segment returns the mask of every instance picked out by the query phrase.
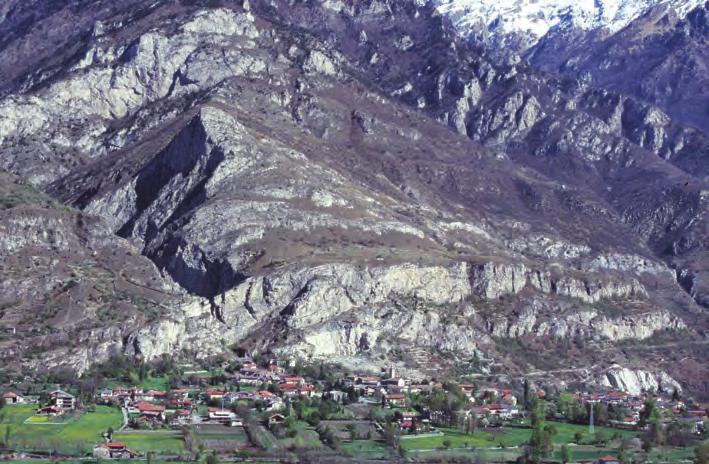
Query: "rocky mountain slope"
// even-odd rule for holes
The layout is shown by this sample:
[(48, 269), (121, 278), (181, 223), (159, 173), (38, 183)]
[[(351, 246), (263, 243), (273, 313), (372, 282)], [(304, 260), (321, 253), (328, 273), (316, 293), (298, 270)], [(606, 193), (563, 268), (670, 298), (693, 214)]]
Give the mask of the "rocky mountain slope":
[(706, 79), (707, 47), (707, 11), (709, 7), (705, 0), (637, 1), (633, 0), (589, 2), (570, 2), (563, 0), (524, 2), (513, 0), (505, 2), (468, 2), (464, 0), (439, 0), (436, 4), (439, 12), (451, 20), (459, 34), (483, 48), (495, 61), (511, 63), (524, 60), (536, 69), (581, 80), (593, 86), (632, 96), (657, 106), (675, 121), (707, 133), (709, 129), (708, 95)]
[[(430, 4), (371, 0), (362, 2), (157, 2), (140, 9), (130, 2), (57, 2), (40, 13), (24, 2), (11, 3), (0, 28), (11, 32), (0, 55), (0, 73), (7, 77), (0, 106), (0, 164), (133, 243), (163, 274), (155, 278), (171, 289), (169, 311), (135, 324), (119, 310), (103, 315), (103, 325), (112, 327), (110, 347), (149, 359), (169, 352), (208, 357), (234, 344), (373, 367), (395, 363), (424, 372), (462, 365), (476, 353), (491, 361), (485, 369), (515, 373), (569, 365), (558, 349), (576, 340), (597, 348), (585, 351), (583, 362), (604, 372), (612, 360), (637, 368), (664, 370), (695, 390), (705, 389), (702, 363), (693, 375), (679, 369), (671, 356), (618, 350), (623, 343), (665, 336), (688, 343), (676, 352), (696, 360), (706, 324), (706, 201), (707, 141), (703, 133), (658, 116), (657, 109), (639, 101), (540, 74), (525, 66), (501, 66), (462, 40)], [(107, 345), (98, 336), (84, 344), (92, 349), (63, 356), (63, 362), (81, 369)], [(22, 339), (12, 339), (16, 350), (23, 350)], [(61, 42), (49, 31), (65, 31)], [(132, 265), (139, 274), (146, 260)]]
[(163, 280), (157, 268), (124, 240), (117, 238), (100, 219), (63, 206), (5, 171), (0, 171), (0, 322), (4, 335), (0, 341), (3, 366), (41, 366), (66, 364), (80, 370), (86, 369), (92, 362), (102, 361), (123, 350), (121, 337), (153, 321), (162, 319), (174, 304), (184, 301), (185, 295), (175, 286)]
[(709, 85), (707, 79), (707, 70), (709, 43), (709, 3), (703, 3), (685, 15), (677, 15), (671, 8), (659, 7), (650, 10), (616, 33), (605, 37), (568, 32), (549, 35), (531, 50), (529, 59), (533, 66), (546, 71), (581, 78), (595, 86), (634, 96), (658, 106), (676, 121), (692, 126), (707, 133), (709, 129)]

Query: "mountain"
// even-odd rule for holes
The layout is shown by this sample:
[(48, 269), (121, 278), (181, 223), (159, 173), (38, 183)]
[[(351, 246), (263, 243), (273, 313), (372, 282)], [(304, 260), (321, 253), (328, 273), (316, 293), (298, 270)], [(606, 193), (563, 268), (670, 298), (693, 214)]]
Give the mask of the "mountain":
[[(161, 273), (148, 288), (166, 288), (157, 312), (139, 322), (117, 309), (97, 315), (100, 325), (112, 331), (81, 340), (91, 351), (69, 350), (56, 339), (46, 350), (63, 354), (48, 364), (80, 369), (115, 352), (151, 359), (166, 354), (207, 358), (235, 346), (373, 368), (394, 364), (431, 375), (468, 368), (476, 353), (483, 361), (482, 374), (511, 375), (548, 370), (548, 382), (600, 380), (620, 364), (646, 379), (674, 378), (693, 391), (706, 391), (707, 366), (702, 361), (707, 320), (706, 134), (670, 118), (657, 118), (658, 109), (640, 100), (549, 75), (524, 64), (501, 65), (483, 49), (464, 40), (432, 4), (390, 0), (298, 2), (157, 1), (57, 1), (40, 10), (30, 2), (11, 2), (2, 22), (0, 126), (0, 166), (45, 192), (99, 230), (111, 230), (117, 247), (136, 247), (142, 256), (129, 266), (111, 262), (126, 279), (154, 266)], [(10, 339), (17, 360), (28, 355), (31, 345), (21, 336)], [(12, 290), (11, 299), (29, 303), (37, 299)], [(86, 241), (70, 245), (82, 257)], [(568, 368), (566, 377), (551, 373)]]
[(704, 0), (600, 0), (596, 1), (550, 0), (531, 1), (521, 0), (433, 0), (439, 12), (451, 18), (454, 25), (461, 34), (487, 46), (492, 52), (499, 56), (509, 57), (523, 54), (549, 35), (553, 35), (561, 31), (571, 31), (597, 35), (611, 35), (626, 27), (632, 21), (658, 6), (671, 10), (680, 17), (684, 17), (690, 10), (704, 3)]
[(594, 86), (633, 96), (656, 105), (678, 122), (709, 132), (709, 86), (707, 69), (709, 44), (708, 2), (699, 6), (685, 15), (678, 15), (671, 9), (664, 7), (653, 8), (630, 23), (625, 28), (607, 37), (569, 33), (552, 34), (541, 40), (530, 52), (529, 61), (534, 67), (549, 72), (581, 79)]

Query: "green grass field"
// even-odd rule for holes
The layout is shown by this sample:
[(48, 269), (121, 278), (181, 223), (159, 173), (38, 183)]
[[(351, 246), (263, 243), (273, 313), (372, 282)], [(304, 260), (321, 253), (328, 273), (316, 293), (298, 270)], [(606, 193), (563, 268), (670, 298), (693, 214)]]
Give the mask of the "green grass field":
[(269, 451), (275, 450), (280, 448), (280, 444), (273, 434), (269, 431), (264, 426), (258, 425), (249, 428), (251, 438), (254, 445), (264, 450)]
[(17, 405), (4, 407), (0, 412), (0, 432), (4, 436), (6, 428), (10, 428), (10, 441), (14, 448), (41, 451), (54, 450), (65, 453), (79, 455), (91, 451), (93, 445), (102, 441), (101, 433), (110, 427), (117, 429), (122, 424), (122, 417), (119, 409), (98, 405), (95, 412), (87, 412), (76, 418), (71, 418), (60, 424), (52, 424), (53, 418), (45, 420), (34, 417), (36, 405)]
[(106, 382), (104, 386), (111, 388), (115, 388), (119, 386), (124, 388), (128, 388), (136, 384), (137, 384), (144, 390), (155, 390), (168, 391), (168, 379), (165, 377), (150, 377), (139, 381), (136, 377), (135, 382), (124, 380), (113, 379)]
[[(559, 443), (560, 444), (573, 442), (573, 438), (575, 433), (579, 432), (583, 434), (582, 443), (592, 443), (595, 439), (595, 435), (588, 434), (588, 425), (582, 425), (572, 424), (553, 422), (548, 422), (556, 427), (557, 433), (554, 438), (555, 443)], [(617, 434), (624, 438), (636, 436), (636, 432), (627, 430), (616, 429), (607, 427), (597, 427), (594, 428), (596, 433), (600, 432), (608, 439)]]
[(194, 435), (197, 439), (204, 440), (216, 440), (233, 441), (245, 445), (249, 443), (248, 437), (243, 427), (236, 427), (202, 426), (194, 426), (193, 429)]
[(50, 424), (63, 423), (63, 421), (57, 422), (53, 421), (54, 417), (33, 415), (26, 419), (25, 424)]
[(140, 387), (146, 390), (153, 390), (168, 391), (168, 382), (167, 378), (163, 377), (154, 378), (150, 377), (150, 378), (145, 379), (140, 382)]
[(129, 449), (145, 452), (149, 451), (178, 453), (184, 450), (184, 442), (180, 433), (172, 431), (132, 431), (128, 432), (114, 434), (114, 440), (127, 443)]
[(226, 440), (235, 441), (248, 442), (248, 438), (242, 429), (241, 431), (232, 433), (195, 433), (196, 438), (200, 439), (211, 440)]
[(298, 433), (297, 437), (289, 437), (278, 440), (281, 447), (286, 448), (294, 445), (299, 447), (310, 448), (323, 448), (324, 444), (320, 440), (319, 435), (314, 428), (304, 422), (300, 421), (296, 423), (296, 429)]
[[(450, 448), (490, 448), (499, 447), (500, 443), (506, 447), (518, 446), (528, 441), (531, 434), (531, 429), (523, 427), (506, 427), (497, 431), (477, 431), (472, 435), (467, 435), (456, 429), (442, 428), (438, 429), (445, 434), (442, 436), (401, 439), (401, 444), (404, 449), (409, 450), (417, 449), (421, 450), (445, 448), (443, 442), (448, 442)], [(554, 444), (572, 443), (575, 432), (580, 432), (584, 434), (583, 442), (591, 441), (595, 437), (588, 434), (588, 427), (579, 425), (553, 422), (548, 422), (556, 427), (557, 432), (554, 438)], [(596, 427), (596, 432), (601, 431), (608, 439), (617, 432), (621, 437), (629, 437), (634, 436), (635, 432), (624, 430), (620, 430), (603, 427)]]
[(347, 455), (359, 459), (386, 459), (390, 457), (390, 452), (388, 446), (383, 441), (371, 440), (356, 440), (351, 443), (341, 443), (341, 450)]

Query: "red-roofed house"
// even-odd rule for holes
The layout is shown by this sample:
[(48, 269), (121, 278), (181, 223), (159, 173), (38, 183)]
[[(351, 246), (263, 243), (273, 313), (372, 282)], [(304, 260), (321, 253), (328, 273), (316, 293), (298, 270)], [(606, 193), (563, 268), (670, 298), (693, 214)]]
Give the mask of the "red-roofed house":
[(99, 459), (130, 459), (139, 456), (139, 453), (129, 450), (126, 443), (120, 442), (111, 442), (95, 445), (93, 452), (93, 457)]
[(597, 464), (619, 464), (619, 461), (617, 457), (608, 455), (607, 456), (603, 456), (601, 457), (597, 460)]
[(64, 414), (65, 410), (62, 408), (53, 404), (40, 408), (37, 412), (38, 415), (45, 415), (54, 416)]
[(188, 409), (192, 407), (192, 401), (188, 399), (184, 399), (180, 398), (181, 399), (173, 399), (168, 402), (168, 406), (172, 409)]
[(250, 370), (254, 370), (258, 368), (257, 364), (251, 361), (248, 361), (243, 363), (241, 368), (243, 369)]
[(413, 428), (414, 428), (414, 422), (410, 420), (404, 420), (406, 421), (402, 421), (399, 423), (401, 431), (407, 431)]
[(256, 392), (256, 398), (268, 401), (278, 396), (267, 390), (260, 390)]
[(139, 411), (140, 415), (147, 418), (163, 420), (165, 419), (165, 412), (166, 408), (162, 405), (156, 405), (151, 403), (145, 402), (139, 402), (133, 406)]
[(292, 385), (302, 385), (305, 383), (305, 379), (301, 376), (287, 376), (285, 377), (284, 377), (282, 382), (283, 384)]
[(213, 389), (210, 389), (206, 390), (206, 397), (208, 401), (216, 401), (220, 400), (224, 397), (225, 391), (223, 390)]
[(19, 404), (24, 403), (24, 398), (16, 393), (11, 391), (10, 391), (3, 393), (2, 398), (5, 400), (6, 404)]

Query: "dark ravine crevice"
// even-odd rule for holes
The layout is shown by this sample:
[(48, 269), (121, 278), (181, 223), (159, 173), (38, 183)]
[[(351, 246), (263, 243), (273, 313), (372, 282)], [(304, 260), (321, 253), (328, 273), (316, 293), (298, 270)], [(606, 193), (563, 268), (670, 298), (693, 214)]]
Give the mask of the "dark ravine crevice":
[[(128, 238), (136, 234), (136, 222), (144, 221), (144, 230), (139, 238), (145, 244), (142, 253), (170, 275), (174, 281), (189, 293), (208, 299), (213, 316), (223, 322), (223, 304), (216, 301), (217, 296), (243, 282), (247, 276), (234, 270), (226, 261), (210, 258), (195, 246), (185, 243), (174, 234), (189, 221), (189, 215), (207, 200), (206, 184), (225, 158), (224, 150), (219, 147), (209, 147), (208, 134), (198, 114), (178, 135), (137, 174), (135, 188), (137, 195), (134, 215), (116, 232), (119, 236)], [(143, 217), (165, 193), (167, 186), (172, 189), (170, 202), (175, 207), (161, 224), (156, 224), (152, 218)], [(178, 253), (179, 248), (191, 248), (193, 264), (186, 263)], [(194, 184), (189, 188), (185, 188), (188, 183)]]
[(256, 316), (255, 310), (251, 304), (251, 296), (253, 288), (253, 283), (252, 281), (247, 289), (244, 301), (244, 306), (250, 315), (254, 320), (258, 320)]
[[(196, 245), (190, 245), (179, 239), (173, 239), (162, 247), (155, 253), (148, 256), (159, 268), (165, 270), (172, 278), (176, 282), (189, 293), (208, 299), (212, 305), (216, 305), (215, 298), (244, 282), (248, 279), (248, 275), (239, 270), (235, 270), (227, 260), (210, 258)], [(187, 253), (191, 254), (189, 264), (185, 258)]]
[(311, 278), (298, 292), (284, 308), (280, 311), (279, 315), (283, 318), (287, 318), (295, 314), (296, 307), (299, 302), (304, 299), (309, 292), (311, 288), (312, 284), (317, 278)]
[(213, 297), (209, 298), (210, 308), (210, 312), (213, 317), (223, 324), (227, 323), (226, 322), (223, 314), (225, 303), (225, 296), (223, 292), (221, 294), (220, 302), (217, 302), (217, 298)]
[[(160, 196), (164, 188), (177, 176), (186, 179), (198, 164), (203, 163), (201, 170), (203, 176), (211, 175), (223, 158), (223, 152), (206, 153), (207, 134), (198, 114), (166, 148), (155, 156), (136, 176), (135, 187), (136, 194), (135, 211), (131, 218), (118, 230), (118, 235), (122, 237), (130, 237), (134, 232), (135, 223), (143, 214)], [(189, 191), (185, 196), (190, 196)]]
[(682, 289), (700, 306), (709, 309), (709, 296), (701, 293), (698, 287), (698, 277), (692, 270), (684, 268), (685, 269), (676, 269), (675, 274), (677, 282)]

